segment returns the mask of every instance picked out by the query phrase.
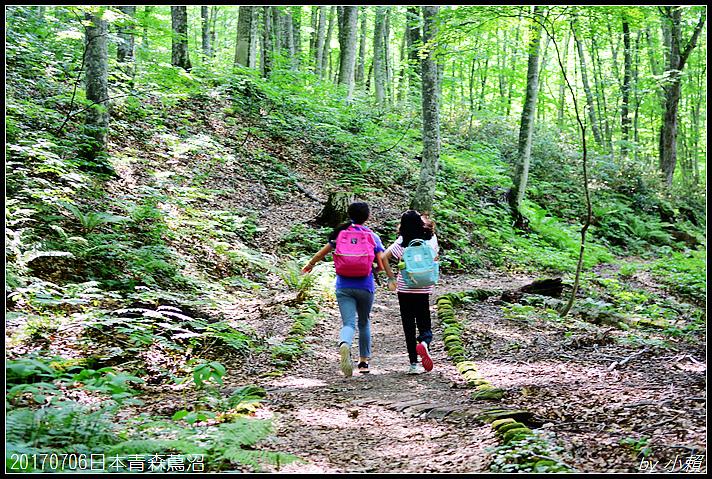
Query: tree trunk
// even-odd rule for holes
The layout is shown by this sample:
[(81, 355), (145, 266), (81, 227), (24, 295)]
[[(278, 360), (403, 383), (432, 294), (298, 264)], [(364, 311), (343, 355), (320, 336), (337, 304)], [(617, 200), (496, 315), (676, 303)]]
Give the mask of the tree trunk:
[(563, 291), (564, 286), (561, 278), (549, 278), (551, 279), (538, 280), (518, 288), (504, 291), (500, 296), (500, 300), (509, 303), (515, 303), (519, 301), (524, 294), (533, 294), (553, 297), (556, 298), (560, 297)]
[(419, 51), (421, 46), (420, 23), (420, 9), (416, 6), (408, 6), (406, 14), (407, 22), (406, 26), (407, 30), (407, 40), (409, 71), (409, 91), (417, 91), (421, 88), (419, 81), (421, 72), (420, 67)]
[(317, 33), (315, 47), (315, 74), (321, 77), (323, 70), (324, 42), (326, 22), (326, 6), (318, 6), (319, 13)]
[[(508, 91), (506, 99), (506, 116), (509, 117), (511, 112), (512, 101), (513, 95), (514, 86), (514, 82), (510, 80), (509, 84)], [(516, 70), (516, 48), (512, 46), (512, 51), (510, 71), (512, 72), (512, 75)], [(517, 24), (517, 26), (514, 45), (518, 45), (520, 37), (521, 21), (521, 11), (520, 9), (519, 21)]]
[(582, 41), (577, 33), (578, 25), (578, 18), (575, 14), (572, 23), (572, 29), (574, 33), (574, 40), (578, 49), (581, 72), (581, 76), (585, 94), (587, 100), (589, 120), (594, 138), (595, 142), (600, 145), (602, 144), (602, 140), (596, 117), (594, 101), (590, 86), (588, 80), (586, 63)]
[(384, 45), (383, 43), (385, 74), (385, 93), (390, 105), (393, 101), (393, 70), (391, 62), (390, 43), (390, 23), (391, 11), (390, 7), (386, 7), (386, 18), (384, 28)]
[(293, 47), (292, 68), (297, 71), (301, 68), (302, 53), (301, 36), (302, 14), (302, 6), (293, 6), (291, 9), (291, 17), (292, 33)]
[(317, 27), (319, 16), (319, 6), (311, 6), (310, 29), (311, 30), (309, 40), (309, 50), (308, 57), (310, 61), (316, 57), (316, 45)]
[[(548, 53), (549, 51), (549, 46), (551, 42), (551, 38), (547, 34), (547, 39), (545, 47), (541, 53), (541, 57), (539, 71), (539, 93), (544, 97), (545, 93), (541, 93), (546, 89), (548, 89), (548, 82), (541, 81), (542, 77), (544, 77), (547, 70), (548, 63), (549, 57)], [(546, 108), (538, 108), (537, 111), (537, 118), (542, 121), (546, 120), (545, 116), (546, 112)]]
[(263, 11), (262, 54), (262, 73), (263, 77), (268, 78), (273, 70), (274, 48), (273, 16), (271, 6), (264, 6)]
[(622, 157), (627, 157), (628, 148), (628, 144), (630, 137), (630, 127), (631, 121), (628, 115), (629, 111), (632, 74), (632, 60), (630, 38), (630, 28), (627, 18), (624, 16), (622, 24), (624, 47), (624, 75), (622, 89), (621, 122), (623, 144), (621, 150)]
[(110, 118), (108, 100), (108, 43), (107, 39), (108, 29), (107, 22), (101, 18), (101, 11), (97, 14), (87, 13), (86, 39), (85, 69), (86, 97), (92, 104), (87, 108), (84, 127), (84, 133), (88, 138), (89, 143), (80, 154), (87, 160), (95, 160), (107, 156), (108, 130)]
[(249, 68), (254, 60), (250, 54), (253, 45), (252, 41), (253, 37), (252, 33), (253, 29), (254, 17), (253, 11), (258, 7), (248, 6), (240, 6), (239, 11), (234, 64)]
[(699, 35), (706, 20), (706, 10), (702, 10), (700, 19), (689, 41), (685, 43), (682, 38), (682, 7), (665, 6), (661, 8), (663, 15), (664, 28), (670, 36), (670, 51), (668, 69), (667, 73), (668, 77), (667, 86), (664, 87), (666, 101), (660, 140), (660, 155), (659, 164), (665, 186), (669, 189), (672, 185), (673, 178), (677, 161), (677, 122), (679, 102), (681, 97), (681, 84), (680, 77), (689, 56), (696, 45)]
[[(133, 78), (135, 74), (135, 37), (132, 30), (136, 27), (132, 24), (128, 26), (121, 26), (117, 28), (117, 32), (118, 36), (122, 41), (117, 44), (117, 61), (121, 65), (121, 69), (129, 78)], [(119, 6), (117, 7), (131, 22), (135, 18), (136, 10), (136, 6)]]
[(358, 61), (356, 69), (355, 83), (359, 85), (363, 85), (365, 78), (366, 47), (367, 37), (367, 7), (363, 6), (361, 8), (361, 20), (360, 35), (359, 48)]
[(357, 53), (358, 23), (359, 6), (345, 6), (338, 7), (339, 17), (339, 38), (340, 50), (339, 85), (345, 86), (347, 90), (347, 98), (352, 98), (355, 84), (355, 64)]
[(294, 21), (291, 11), (284, 11), (281, 18), (282, 22), (282, 41), (283, 39), (282, 50), (286, 53), (290, 70), (296, 70), (297, 66), (296, 57), (296, 52), (294, 30)]
[(188, 35), (187, 10), (187, 6), (171, 6), (171, 14), (173, 35), (172, 38), (172, 65), (182, 68), (188, 71), (192, 69), (188, 51)]
[(591, 46), (592, 51), (591, 55), (595, 92), (595, 102), (598, 114), (597, 116), (602, 137), (602, 145), (607, 152), (613, 152), (612, 141), (612, 133), (608, 117), (608, 113), (605, 88), (605, 81), (603, 77), (604, 68), (602, 64), (599, 48), (596, 39), (596, 35), (591, 32)]
[[(539, 22), (535, 20), (531, 26), (526, 93), (521, 119), (517, 159), (514, 176), (514, 183), (509, 196), (510, 207), (515, 221), (515, 227), (520, 228), (524, 226), (524, 218), (520, 211), (521, 205), (527, 187), (529, 169), (531, 145), (535, 116), (538, 90), (539, 74), (539, 54), (541, 34), (541, 28)], [(535, 6), (533, 12), (535, 18), (541, 16), (540, 7)]]
[(322, 211), (317, 218), (317, 222), (332, 227), (334, 227), (348, 219), (348, 207), (355, 199), (355, 194), (351, 192), (339, 191), (329, 192), (327, 201)]
[(144, 48), (149, 48), (151, 44), (150, 39), (149, 32), (145, 22), (151, 16), (153, 11), (155, 7), (153, 6), (145, 6), (144, 9), (143, 22), (142, 20), (143, 25), (142, 34), (142, 43)]
[[(564, 125), (564, 112), (565, 100), (566, 82), (563, 80), (559, 87), (559, 99), (557, 111), (557, 124), (560, 129), (563, 129)], [(564, 75), (566, 75), (566, 71), (565, 67), (566, 63), (566, 60), (570, 38), (569, 34), (567, 32), (564, 44), (564, 49), (562, 63), (564, 65), (562, 73)]]
[(334, 23), (336, 8), (336, 6), (332, 6), (329, 14), (327, 34), (324, 42), (322, 62), (321, 69), (323, 75), (327, 70), (330, 62), (331, 50), (330, 46), (334, 28)]
[(401, 43), (399, 53), (399, 61), (401, 68), (399, 74), (399, 81), (397, 98), (397, 102), (401, 103), (404, 98), (406, 93), (405, 89), (406, 85), (405, 76), (406, 72), (405, 57), (406, 52), (407, 40), (407, 30), (405, 30), (403, 35), (401, 38)]
[(205, 59), (208, 61), (212, 58), (212, 44), (210, 32), (209, 6), (201, 6), (201, 32), (202, 48)]
[(383, 108), (384, 104), (385, 78), (385, 74), (384, 70), (385, 66), (384, 61), (385, 54), (384, 49), (384, 36), (386, 9), (384, 6), (375, 6), (375, 13), (374, 35), (373, 46), (373, 59), (374, 87), (376, 104), (378, 108)]
[(410, 207), (425, 214), (432, 213), (434, 196), (436, 187), (440, 153), (439, 94), (437, 67), (435, 59), (437, 45), (436, 40), (438, 32), (436, 24), (436, 18), (439, 12), (439, 6), (424, 6), (424, 16), (425, 20), (423, 38), (424, 56), (421, 62), (422, 80), (423, 144), (423, 153), (420, 168), (419, 182)]

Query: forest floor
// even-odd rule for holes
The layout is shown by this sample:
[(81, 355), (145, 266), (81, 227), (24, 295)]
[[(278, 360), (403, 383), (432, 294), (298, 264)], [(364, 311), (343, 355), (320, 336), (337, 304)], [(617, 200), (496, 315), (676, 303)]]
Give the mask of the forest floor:
[[(321, 472), (489, 472), (494, 449), (502, 442), (480, 416), (483, 411), (498, 409), (529, 412), (524, 422), (552, 445), (551, 454), (578, 472), (680, 472), (702, 456), (698, 471), (706, 472), (706, 341), (690, 342), (653, 334), (632, 340), (630, 331), (587, 323), (577, 318), (528, 319), (509, 314), (496, 297), (456, 307), (456, 314), (464, 328), (463, 340), (471, 359), (490, 385), (504, 390), (501, 400), (474, 400), (472, 391), (445, 352), (442, 340), (443, 325), (438, 322), (435, 302), (441, 294), (477, 289), (506, 290), (525, 285), (538, 278), (481, 271), (478, 275), (443, 275), (431, 299), (434, 339), (430, 348), (436, 367), (429, 373), (407, 376), (408, 362), (396, 295), (380, 287), (371, 318), (372, 340), (371, 372), (346, 378), (340, 370), (337, 343), (341, 322), (335, 302), (322, 306), (323, 318), (304, 336), (305, 354), (275, 377), (268, 357), (229, 357), (217, 351), (213, 359), (226, 365), (224, 393), (246, 385), (261, 385), (268, 393), (256, 416), (274, 420), (273, 435), (255, 448), (292, 454), (304, 461), (281, 465), (280, 472), (316, 473)], [(277, 202), (261, 178), (254, 177), (238, 160), (219, 163), (200, 157), (200, 153), (177, 154), (165, 140), (153, 137), (154, 152), (142, 162), (129, 162), (116, 168), (122, 178), (108, 187), (117, 196), (145, 184), (171, 189), (147, 172), (168, 167), (176, 175), (195, 178), (201, 172), (204, 191), (219, 192), (195, 201), (192, 206), (206, 210), (238, 211), (248, 206), (260, 211), (258, 240), (268, 253), (291, 224), (315, 218), (321, 206), (295, 191), (287, 200)], [(292, 322), (284, 310), (279, 291), (264, 289), (261, 300), (221, 310), (225, 321), (253, 329), (259, 334), (285, 338)], [(287, 149), (278, 144), (254, 144), (243, 142), (247, 149), (261, 149), (291, 166), (308, 190), (321, 197), (333, 184), (329, 173), (300, 159), (302, 147), (297, 140)], [(183, 398), (163, 388), (144, 387), (139, 397), (145, 404), (127, 415), (139, 412), (169, 416), (182, 408)], [(408, 194), (394, 190), (372, 200), (372, 225), (396, 218)], [(638, 288), (656, 288), (654, 282), (638, 274)], [(182, 238), (185, 255), (197, 241), (188, 234)], [(223, 133), (221, 125), (213, 124), (212, 134)], [(196, 261), (203, 265), (215, 259), (207, 256)], [(601, 269), (599, 275), (615, 274), (615, 270)], [(356, 360), (358, 351), (356, 339), (351, 354)]]
[[(225, 378), (224, 393), (246, 385), (258, 385), (268, 390), (266, 400), (256, 417), (273, 419), (275, 425), (272, 436), (258, 445), (258, 449), (293, 454), (304, 461), (282, 465), (279, 472), (318, 473), (364, 472), (439, 473), (489, 472), (494, 449), (502, 444), (487, 422), (479, 417), (485, 411), (499, 409), (530, 412), (523, 421), (551, 445), (552, 455), (578, 472), (598, 472), (680, 472), (697, 460), (699, 472), (706, 472), (706, 346), (657, 342), (632, 346), (621, 341), (628, 333), (577, 321), (529, 322), (505, 317), (495, 297), (457, 309), (474, 362), (490, 385), (504, 389), (502, 400), (473, 400), (473, 388), (468, 386), (442, 347), (442, 327), (432, 306), (434, 335), (431, 351), (435, 366), (432, 372), (407, 376), (408, 363), (396, 295), (379, 289), (371, 318), (372, 350), (369, 373), (345, 377), (340, 370), (337, 342), (341, 322), (336, 305), (326, 309), (327, 316), (305, 336), (306, 354), (284, 370), (280, 377), (264, 377), (269, 367), (257, 357), (250, 368), (239, 358), (219, 358), (229, 371)], [(532, 277), (475, 277), (445, 276), (435, 293), (476, 289), (511, 289), (531, 282)], [(155, 414), (170, 414), (181, 407), (179, 397), (141, 397)], [(290, 326), (283, 316), (262, 310), (262, 318), (276, 322), (274, 334), (284, 333)], [(633, 357), (622, 366), (611, 368), (612, 363)], [(352, 347), (352, 357), (358, 358), (357, 339)]]

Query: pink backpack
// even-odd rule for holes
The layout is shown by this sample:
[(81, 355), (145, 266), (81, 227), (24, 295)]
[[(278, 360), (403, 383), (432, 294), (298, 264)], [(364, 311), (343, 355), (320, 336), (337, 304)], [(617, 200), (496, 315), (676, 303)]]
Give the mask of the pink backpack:
[(336, 245), (333, 256), (336, 272), (339, 276), (354, 277), (361, 277), (370, 275), (375, 257), (375, 243), (371, 231), (364, 229), (357, 229), (352, 225), (340, 232), (336, 240)]

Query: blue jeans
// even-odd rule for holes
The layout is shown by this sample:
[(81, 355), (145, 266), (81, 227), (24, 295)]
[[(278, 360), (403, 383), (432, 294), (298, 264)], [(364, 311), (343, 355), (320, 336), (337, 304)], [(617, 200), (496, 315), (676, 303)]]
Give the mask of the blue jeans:
[(350, 346), (353, 340), (357, 327), (359, 332), (359, 357), (370, 358), (370, 353), (371, 339), (370, 322), (369, 318), (373, 303), (375, 294), (369, 291), (363, 289), (349, 288), (336, 289), (336, 296), (342, 319), (343, 326), (340, 335), (340, 343), (346, 342)]

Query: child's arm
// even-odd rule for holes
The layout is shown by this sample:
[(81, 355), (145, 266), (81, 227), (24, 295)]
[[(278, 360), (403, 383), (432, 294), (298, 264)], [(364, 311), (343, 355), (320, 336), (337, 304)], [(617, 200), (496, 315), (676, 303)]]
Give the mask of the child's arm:
[(328, 243), (323, 247), (322, 247), (302, 269), (302, 273), (308, 273), (312, 271), (314, 266), (333, 250), (332, 245)]

